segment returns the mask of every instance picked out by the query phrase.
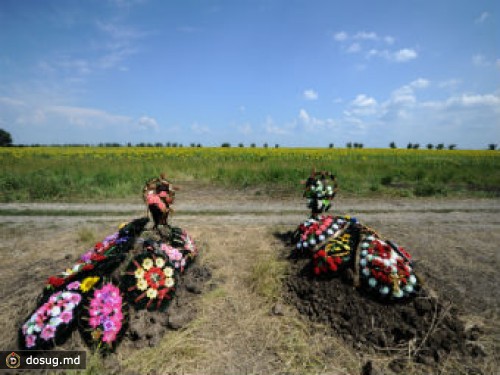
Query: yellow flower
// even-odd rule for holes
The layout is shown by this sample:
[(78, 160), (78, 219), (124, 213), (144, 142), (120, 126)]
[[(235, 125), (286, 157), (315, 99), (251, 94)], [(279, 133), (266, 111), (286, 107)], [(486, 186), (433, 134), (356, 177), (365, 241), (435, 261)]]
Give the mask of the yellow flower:
[(165, 286), (168, 288), (170, 288), (174, 286), (174, 279), (170, 277), (169, 277), (165, 279)]
[(172, 268), (170, 267), (166, 267), (163, 271), (164, 273), (167, 278), (171, 278), (172, 277), (174, 272)]
[(137, 268), (134, 273), (135, 278), (140, 279), (144, 277), (144, 269), (140, 268)]
[(153, 260), (150, 258), (145, 258), (143, 261), (142, 265), (143, 269), (147, 271), (148, 270), (154, 265)]
[(145, 291), (148, 287), (148, 285), (145, 279), (142, 278), (137, 280), (137, 288), (141, 291)]
[(94, 277), (88, 277), (83, 280), (80, 285), (80, 289), (85, 293), (92, 289), (94, 285), (98, 282), (100, 278), (96, 276)]
[(155, 265), (156, 263), (156, 267), (162, 268), (165, 264), (165, 260), (162, 258), (156, 258)]
[(158, 293), (156, 289), (150, 288), (149, 288), (146, 293), (147, 297), (151, 299), (155, 299), (156, 298)]

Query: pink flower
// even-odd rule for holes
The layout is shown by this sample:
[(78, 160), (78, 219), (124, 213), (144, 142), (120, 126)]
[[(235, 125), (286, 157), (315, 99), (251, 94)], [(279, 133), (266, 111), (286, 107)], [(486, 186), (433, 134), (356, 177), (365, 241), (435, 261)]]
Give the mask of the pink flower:
[(46, 325), (42, 331), (40, 337), (45, 340), (47, 341), (51, 339), (55, 336), (55, 331), (56, 331), (55, 327), (54, 327), (50, 325)]
[(75, 281), (73, 282), (72, 282), (67, 285), (67, 289), (70, 290), (76, 290), (80, 287), (80, 283), (79, 281)]
[(67, 324), (68, 323), (73, 319), (73, 315), (71, 311), (63, 311), (60, 316), (60, 318), (63, 322)]
[(107, 304), (103, 306), (101, 310), (102, 315), (108, 316), (109, 315), (113, 312), (113, 307), (108, 304)]
[(93, 328), (95, 328), (100, 325), (100, 320), (101, 320), (99, 316), (94, 316), (89, 319), (89, 325)]
[(29, 348), (35, 346), (36, 338), (36, 336), (34, 335), (27, 335), (25, 338), (26, 347)]
[(76, 293), (71, 293), (70, 300), (70, 301), (76, 305), (80, 304), (81, 298), (80, 294)]
[(116, 340), (116, 333), (111, 331), (105, 331), (103, 335), (103, 337), (102, 341), (105, 342), (110, 343)]

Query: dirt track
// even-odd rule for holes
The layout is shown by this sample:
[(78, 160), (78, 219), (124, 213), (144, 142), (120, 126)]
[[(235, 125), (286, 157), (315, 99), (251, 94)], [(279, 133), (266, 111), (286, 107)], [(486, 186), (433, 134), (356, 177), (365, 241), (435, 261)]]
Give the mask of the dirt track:
[[(427, 285), (440, 299), (452, 302), (458, 309), (463, 320), (477, 324), (485, 330), (481, 343), (488, 355), (485, 360), (491, 363), (483, 368), (493, 368), (498, 360), (500, 330), (498, 324), (500, 308), (499, 276), (500, 258), (497, 247), (500, 242), (500, 200), (369, 200), (338, 199), (333, 208), (333, 213), (354, 215), (363, 223), (408, 249), (417, 260), (417, 270), (425, 277)], [(3, 350), (14, 349), (16, 323), (32, 309), (35, 298), (47, 276), (59, 271), (68, 265), (89, 245), (84, 235), (85, 230), (95, 233), (96, 239), (113, 231), (119, 223), (144, 215), (145, 210), (139, 201), (133, 204), (70, 204), (0, 205), (0, 340)], [(247, 254), (258, 248), (258, 254), (284, 252), (275, 235), (292, 230), (308, 215), (304, 202), (300, 198), (281, 201), (237, 192), (229, 194), (224, 191), (204, 191), (188, 189), (178, 196), (173, 224), (187, 229), (210, 253), (208, 259), (215, 280), (226, 283), (246, 285), (241, 278), (247, 274), (244, 268), (240, 275), (231, 273), (228, 266), (242, 267), (233, 260), (229, 264), (221, 258), (243, 251)], [(228, 331), (227, 337), (212, 338), (227, 351), (220, 359), (213, 357), (205, 369), (211, 373), (243, 370), (238, 365), (242, 360), (237, 351), (253, 350)], [(274, 354), (251, 352), (247, 356), (259, 355), (263, 363), (257, 367), (244, 367), (270, 373), (280, 369)], [(218, 313), (229, 314), (219, 318), (231, 321), (231, 309), (221, 309)], [(245, 340), (253, 340), (249, 332)], [(70, 210), (72, 216), (63, 216)], [(221, 336), (226, 331), (219, 329)], [(194, 367), (186, 367), (187, 372)]]

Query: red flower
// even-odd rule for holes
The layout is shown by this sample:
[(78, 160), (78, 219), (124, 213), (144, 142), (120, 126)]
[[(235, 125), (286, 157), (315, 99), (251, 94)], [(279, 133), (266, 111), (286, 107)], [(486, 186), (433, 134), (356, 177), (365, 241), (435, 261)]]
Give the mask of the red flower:
[(314, 270), (313, 268), (315, 274), (318, 275), (320, 274), (320, 269), (317, 265), (315, 268), (314, 266)]
[(159, 289), (160, 287), (165, 285), (165, 279), (166, 277), (163, 272), (161, 268), (156, 267), (152, 267), (152, 268), (148, 270), (144, 276), (149, 286), (150, 286), (156, 289)]
[(85, 265), (82, 269), (82, 271), (89, 271), (94, 269), (94, 265), (90, 264)]
[(106, 259), (107, 259), (107, 257), (103, 255), (97, 253), (93, 253), (91, 256), (91, 260), (96, 262), (100, 262)]
[(65, 279), (59, 277), (53, 276), (52, 276), (48, 278), (47, 283), (56, 288), (61, 286), (65, 283)]

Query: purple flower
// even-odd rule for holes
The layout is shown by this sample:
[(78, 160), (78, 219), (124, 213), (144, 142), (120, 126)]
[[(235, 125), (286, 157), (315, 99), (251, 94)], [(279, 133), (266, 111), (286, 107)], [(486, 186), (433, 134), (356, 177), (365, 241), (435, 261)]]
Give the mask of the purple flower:
[(109, 331), (113, 331), (115, 329), (115, 325), (112, 319), (108, 318), (103, 321), (103, 327), (104, 331), (109, 332)]

